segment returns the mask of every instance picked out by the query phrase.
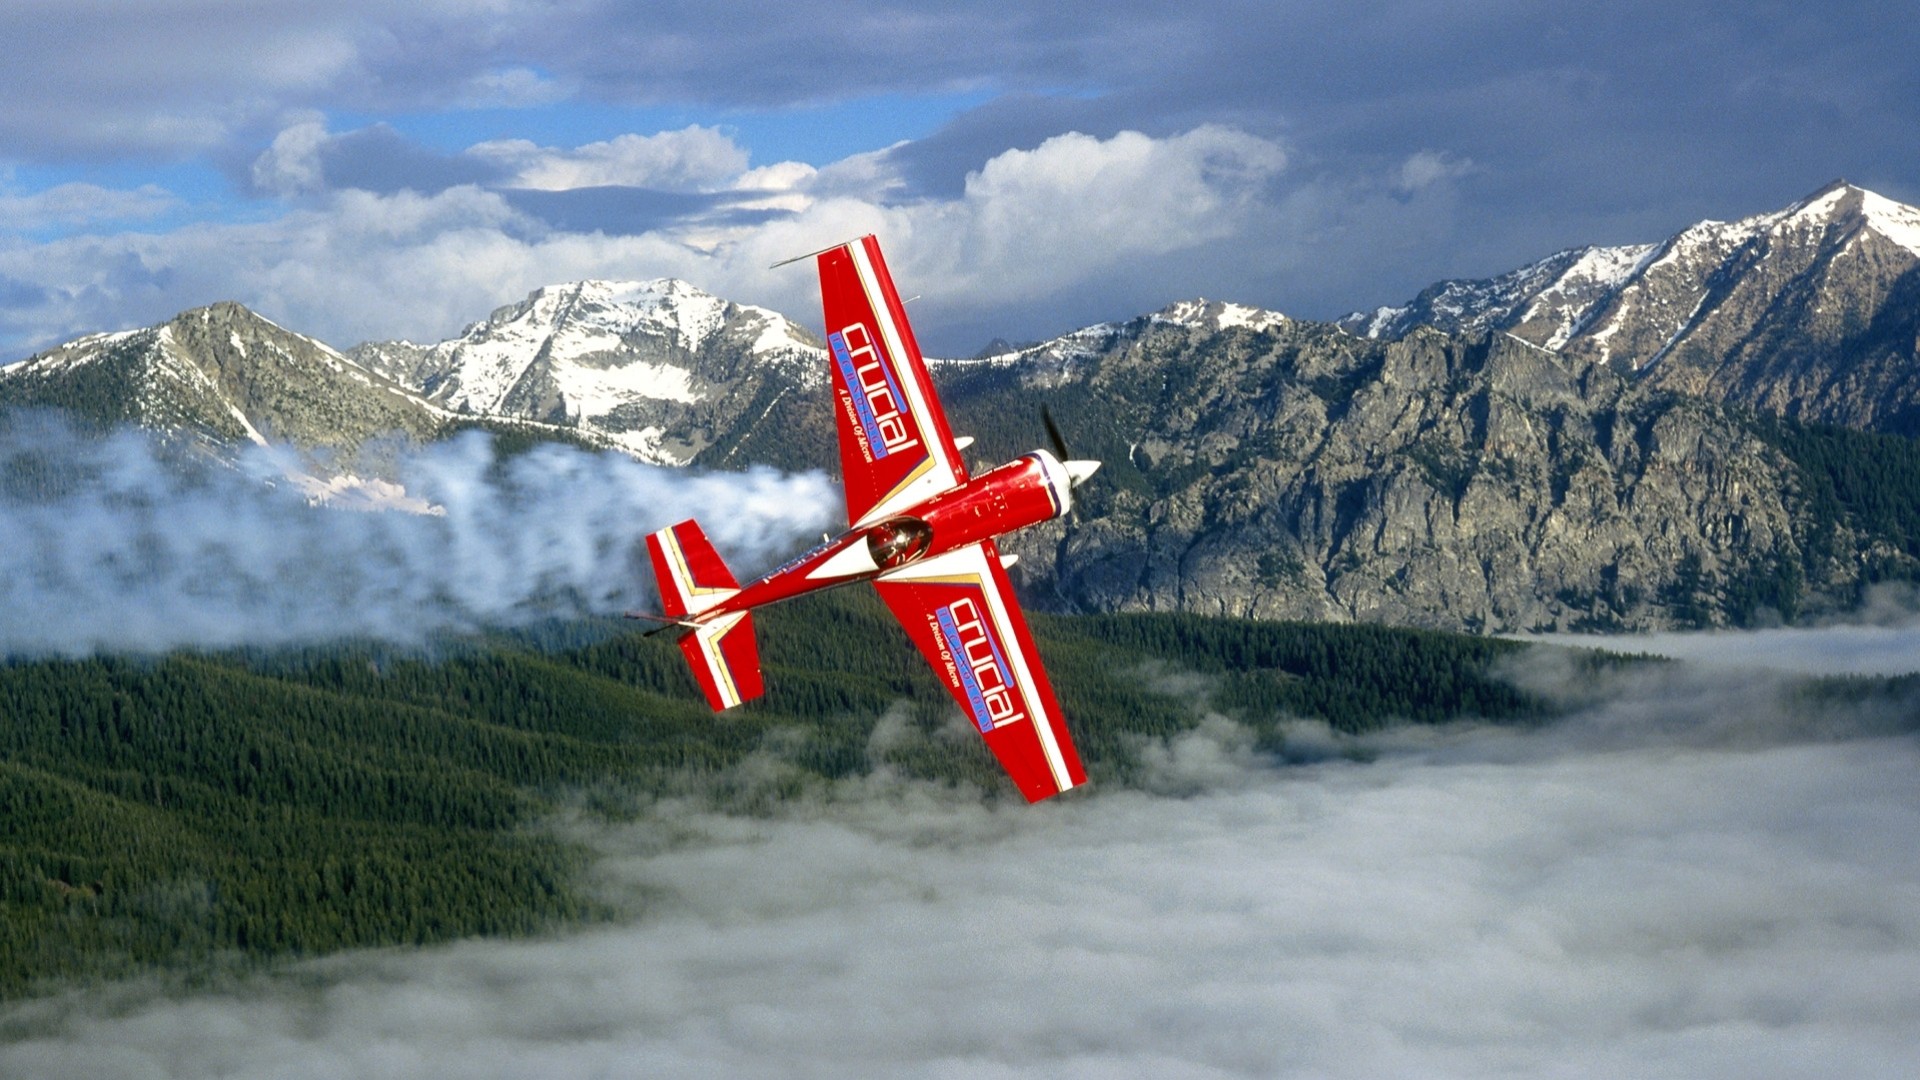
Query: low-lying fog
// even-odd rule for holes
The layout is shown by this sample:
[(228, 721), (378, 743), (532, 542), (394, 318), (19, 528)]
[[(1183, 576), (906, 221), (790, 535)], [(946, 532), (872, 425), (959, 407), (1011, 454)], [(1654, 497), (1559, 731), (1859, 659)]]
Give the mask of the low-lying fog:
[[(0, 1077), (51, 1078), (1075, 1077), (1910, 1076), (1920, 1045), (1920, 701), (1876, 696), (1843, 708), (1794, 693), (1782, 671), (1899, 673), (1920, 668), (1920, 623), (1890, 595), (1864, 626), (1614, 639), (1613, 647), (1686, 657), (1687, 664), (1621, 674), (1601, 703), (1544, 730), (1402, 729), (1357, 742), (1297, 723), (1281, 759), (1254, 753), (1244, 732), (1222, 718), (1160, 748), (1147, 791), (1090, 790), (1028, 809), (876, 776), (762, 820), (669, 805), (626, 827), (562, 824), (598, 849), (597, 879), (636, 914), (549, 938), (343, 955), (192, 993), (133, 982), (0, 1010)], [(417, 641), (441, 630), (645, 602), (633, 541), (640, 533), (701, 512), (723, 549), (769, 559), (835, 516), (834, 492), (823, 476), (699, 476), (551, 446), (502, 462), (481, 438), (427, 448), (400, 462), (410, 513), (313, 512), (271, 455), (183, 482), (136, 433), (84, 439), (50, 421), (14, 418), (0, 433), (0, 653), (28, 655), (313, 640), (350, 633)], [(1550, 689), (1560, 664), (1544, 654), (1513, 675)]]
[[(1910, 1077), (1920, 1044), (1920, 701), (1881, 700), (1848, 709), (1809, 706), (1764, 669), (1693, 665), (1623, 676), (1605, 703), (1545, 730), (1401, 729), (1356, 745), (1298, 724), (1285, 762), (1253, 754), (1241, 730), (1218, 718), (1156, 754), (1153, 791), (1093, 791), (1033, 807), (1000, 806), (878, 777), (760, 821), (667, 806), (643, 824), (589, 831), (606, 888), (645, 907), (629, 920), (535, 940), (357, 954), (293, 966), (222, 990), (171, 996), (135, 984), (30, 1003), (0, 1014), (0, 1076), (17, 1077), (505, 1078), (828, 1077)], [(1797, 637), (1796, 654), (1845, 656), (1844, 630)], [(1715, 635), (1722, 656), (1771, 649), (1767, 635)], [(1906, 656), (1920, 658), (1920, 629), (1893, 627)], [(1551, 660), (1517, 674), (1539, 685), (1555, 679)]]

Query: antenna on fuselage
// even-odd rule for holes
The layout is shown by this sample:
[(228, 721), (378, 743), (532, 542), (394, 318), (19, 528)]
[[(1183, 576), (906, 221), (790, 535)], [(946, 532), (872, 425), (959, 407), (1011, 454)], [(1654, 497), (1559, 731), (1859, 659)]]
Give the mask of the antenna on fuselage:
[(866, 236), (861, 236), (825, 247), (813, 252), (781, 260), (770, 265), (768, 269), (775, 269), (793, 263), (813, 258), (832, 250), (863, 240)]

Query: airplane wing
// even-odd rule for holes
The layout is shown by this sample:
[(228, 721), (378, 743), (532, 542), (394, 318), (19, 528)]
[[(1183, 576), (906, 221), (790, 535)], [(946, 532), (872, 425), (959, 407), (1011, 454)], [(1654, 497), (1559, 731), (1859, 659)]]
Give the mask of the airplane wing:
[(879, 594), (983, 735), (984, 740), (1030, 803), (1084, 783), (1085, 774), (994, 543), (987, 540), (888, 572), (873, 581)]
[(817, 254), (835, 397), (836, 424), (850, 523), (856, 526), (880, 520), (964, 481), (968, 476), (875, 238), (870, 235)]

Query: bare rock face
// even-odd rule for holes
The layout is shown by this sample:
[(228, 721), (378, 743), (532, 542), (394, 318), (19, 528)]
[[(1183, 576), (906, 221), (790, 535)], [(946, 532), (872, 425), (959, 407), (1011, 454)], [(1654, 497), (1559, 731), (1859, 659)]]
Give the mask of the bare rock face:
[[(1746, 624), (1850, 595), (1858, 567), (1839, 556), (1806, 573), (1808, 518), (1795, 464), (1722, 406), (1641, 383), (1602, 364), (1575, 369), (1554, 353), (1502, 333), (1458, 337), (1422, 329), (1393, 342), (1357, 338), (1330, 325), (1271, 319), (1201, 320), (1179, 304), (1153, 316), (1092, 328), (1015, 354), (934, 366), (956, 433), (976, 435), (975, 464), (996, 462), (1044, 443), (1037, 407), (1048, 401), (1079, 454), (1106, 464), (1078, 493), (1074, 515), (1003, 540), (1032, 603), (1064, 611), (1172, 610), (1265, 618), (1366, 621), (1489, 632)], [(780, 402), (761, 423), (722, 437), (734, 457), (802, 468), (828, 460), (832, 437), (824, 401), (802, 393)]]
[[(1498, 631), (1725, 622), (1749, 616), (1723, 594), (1726, 583), (1770, 580), (1800, 562), (1787, 468), (1774, 451), (1713, 406), (1637, 386), (1602, 367), (1574, 375), (1550, 353), (1503, 334), (1463, 340), (1428, 331), (1377, 347), (1357, 349), (1327, 328), (1295, 325), (1256, 333), (1199, 334), (1167, 326), (1153, 328), (1054, 392), (1065, 424), (1097, 402), (1120, 407), (1151, 443), (1104, 441), (1114, 492), (1089, 484), (1080, 521), (1067, 535), (1013, 541), (1043, 580), (1054, 569), (1059, 603), (1092, 610), (1183, 610), (1267, 618), (1353, 620)], [(1178, 370), (1188, 392), (1152, 404), (1131, 401), (1126, 389), (1155, 371)]]

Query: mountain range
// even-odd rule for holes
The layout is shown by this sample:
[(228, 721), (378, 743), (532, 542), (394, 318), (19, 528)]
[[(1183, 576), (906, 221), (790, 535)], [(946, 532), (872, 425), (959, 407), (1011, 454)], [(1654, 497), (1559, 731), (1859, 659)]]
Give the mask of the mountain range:
[(798, 387), (824, 385), (823, 344), (813, 334), (771, 310), (728, 302), (675, 279), (641, 282), (583, 281), (539, 289), (520, 303), (503, 307), (451, 340), (428, 346), (399, 342), (361, 344), (348, 354), (366, 369), (413, 388), (433, 404), (464, 416), (506, 417), (589, 432), (649, 461), (684, 463), (706, 446), (701, 419), (710, 403), (731, 397), (754, 396), (763, 384)]
[(1349, 315), (1339, 325), (1362, 336), (1394, 339), (1421, 325), (1453, 332), (1499, 331), (1551, 350), (1576, 367), (1601, 363), (1658, 387), (1813, 421), (1920, 436), (1920, 211), (1839, 180), (1785, 209), (1726, 223), (1706, 220), (1655, 244), (1570, 249), (1491, 280), (1438, 282), (1404, 305)]
[[(1654, 245), (1571, 249), (1492, 280), (1440, 282), (1407, 304), (1325, 324), (1205, 299), (971, 360), (932, 362), (957, 433), (976, 435), (975, 463), (988, 464), (1042, 443), (1037, 404), (1048, 400), (1082, 453), (1108, 462), (1073, 517), (1014, 537), (1023, 588), (1035, 604), (1062, 610), (1170, 610), (1507, 631), (1734, 624), (1848, 605), (1873, 579), (1920, 578), (1920, 527), (1867, 510), (1835, 472), (1862, 459), (1903, 485), (1920, 419), (1920, 210), (1838, 183), (1783, 210), (1728, 224), (1704, 222)], [(89, 336), (0, 369), (0, 404), (55, 405), (99, 423), (138, 423), (215, 458), (241, 442), (280, 443), (304, 452), (316, 491), (337, 490), (341, 473), (379, 474), (381, 435), (424, 441), (472, 425), (614, 449), (669, 466), (824, 468), (836, 459), (821, 342), (788, 318), (666, 279), (641, 282), (582, 281), (543, 288), (439, 343), (371, 342), (340, 352), (228, 302), (184, 313), (155, 328)], [(1817, 438), (1794, 420), (1845, 425)]]

